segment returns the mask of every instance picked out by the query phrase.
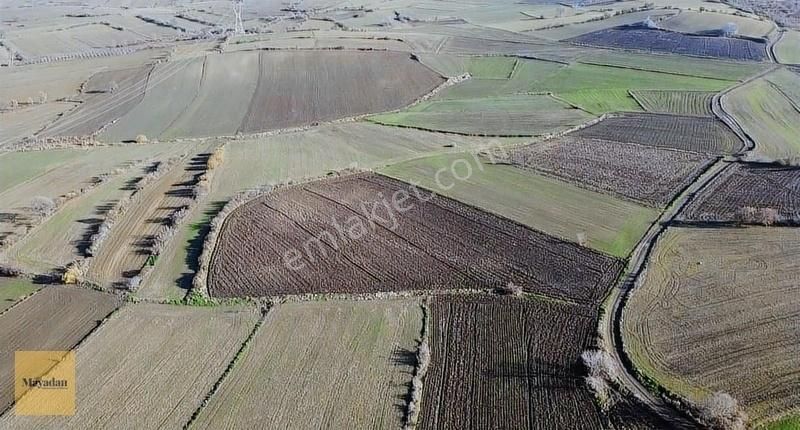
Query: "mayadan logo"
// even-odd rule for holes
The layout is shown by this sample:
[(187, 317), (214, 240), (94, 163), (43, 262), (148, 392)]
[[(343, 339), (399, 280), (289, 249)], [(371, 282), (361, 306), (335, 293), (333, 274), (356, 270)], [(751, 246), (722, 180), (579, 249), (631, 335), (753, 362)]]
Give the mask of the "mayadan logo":
[(49, 378), (51, 379), (33, 378), (23, 378), (23, 382), (26, 387), (31, 388), (58, 389), (68, 389), (68, 381), (63, 379)]
[(40, 416), (51, 415), (74, 415), (76, 402), (75, 375), (75, 353), (71, 351), (15, 351), (15, 399), (14, 414), (19, 415), (36, 415)]

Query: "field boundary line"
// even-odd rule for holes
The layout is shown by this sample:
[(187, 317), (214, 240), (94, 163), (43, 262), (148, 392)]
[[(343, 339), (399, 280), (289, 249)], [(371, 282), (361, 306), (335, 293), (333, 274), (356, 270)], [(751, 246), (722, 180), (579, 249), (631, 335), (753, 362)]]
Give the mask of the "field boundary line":
[[(15, 303), (0, 313), (0, 317), (1, 317), (7, 313), (12, 309), (16, 307), (22, 303), (26, 301), (41, 291), (45, 288), (49, 288), (51, 286), (45, 286), (43, 287), (38, 289), (26, 295)], [(16, 278), (12, 278), (10, 279), (14, 279)]]
[(687, 205), (719, 176), (733, 164), (720, 159), (709, 165), (707, 169), (669, 204), (631, 253), (627, 267), (619, 281), (609, 294), (610, 305), (601, 317), (599, 323), (600, 327), (599, 332), (605, 348), (623, 371), (619, 383), (659, 415), (676, 425), (686, 429), (695, 426), (694, 420), (683, 411), (676, 408), (645, 386), (639, 379), (640, 371), (634, 364), (627, 353), (622, 336), (622, 325), (625, 305), (647, 271), (647, 263), (660, 238), (669, 227), (669, 221), (674, 220)]
[[(79, 348), (86, 343), (87, 339), (105, 325), (105, 323), (117, 313), (126, 303), (120, 299), (118, 305), (112, 310), (79, 340), (68, 352), (73, 352), (77, 355)], [(0, 417), (4, 417), (14, 409), (17, 399), (4, 410), (0, 411)], [(61, 363), (66, 355), (59, 361), (51, 366), (41, 376), (45, 376)], [(115, 295), (107, 292), (98, 292), (98, 294), (106, 294)], [(23, 397), (29, 392), (31, 391), (26, 391)], [(73, 287), (65, 287), (69, 289)]]
[(254, 325), (251, 331), (242, 343), (236, 352), (233, 357), (209, 391), (205, 396), (200, 404), (190, 417), (186, 424), (182, 428), (186, 430), (190, 428), (219, 389), (226, 378), (234, 369), (238, 361), (243, 357), (259, 330), (266, 320), (266, 318), (272, 307), (260, 307), (261, 315)]
[[(735, 80), (706, 76), (695, 74), (670, 71), (655, 70), (651, 68), (640, 67), (625, 65), (603, 63), (598, 61), (577, 59), (577, 63), (595, 66), (604, 67), (623, 69), (677, 76), (688, 77), (725, 82), (742, 82), (739, 80)], [(626, 50), (618, 49), (621, 51), (629, 53), (653, 55), (657, 56), (668, 57), (675, 56), (680, 57), (683, 55), (659, 53), (650, 53), (646, 51)], [(713, 57), (691, 57), (694, 58), (708, 59), (720, 61), (720, 59)], [(596, 46), (590, 45), (585, 45), (589, 47), (596, 48)]]

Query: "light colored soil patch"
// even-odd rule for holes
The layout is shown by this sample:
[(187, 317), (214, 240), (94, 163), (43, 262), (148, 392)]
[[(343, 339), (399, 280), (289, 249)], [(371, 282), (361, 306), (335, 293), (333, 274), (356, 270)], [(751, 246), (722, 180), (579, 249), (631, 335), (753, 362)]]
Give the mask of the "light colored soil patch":
[(796, 358), (800, 352), (800, 339), (798, 309), (800, 294), (796, 278), (800, 266), (795, 256), (799, 253), (800, 233), (794, 228), (751, 228), (701, 229), (671, 229), (660, 240), (640, 286), (632, 295), (626, 307), (622, 325), (626, 348), (637, 367), (668, 389), (697, 401), (716, 391), (727, 391), (744, 406), (754, 423), (785, 413), (795, 407), (800, 400), (800, 382), (797, 377), (800, 366)]
[(17, 416), (12, 412), (0, 418), (0, 426), (15, 428), (66, 429), (104, 429), (119, 428), (121, 418), (125, 423), (124, 427), (145, 428), (180, 428), (185, 425), (221, 375), (253, 328), (258, 318), (258, 312), (252, 308), (199, 308), (146, 304), (126, 305), (76, 350), (77, 406), (75, 415), (66, 417), (43, 417)]
[(348, 302), (341, 301), (296, 303), (280, 305), (270, 311), (265, 322), (239, 361), (195, 421), (193, 428), (255, 428), (267, 423), (280, 428), (358, 428), (400, 428), (413, 369), (413, 356), (422, 325), (422, 312), (417, 300), (399, 300)]

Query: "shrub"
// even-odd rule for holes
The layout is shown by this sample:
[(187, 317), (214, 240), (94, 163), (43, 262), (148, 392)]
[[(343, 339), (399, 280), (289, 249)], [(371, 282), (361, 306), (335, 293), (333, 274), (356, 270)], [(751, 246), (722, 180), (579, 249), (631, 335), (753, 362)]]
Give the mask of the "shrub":
[(43, 217), (51, 215), (56, 209), (56, 203), (50, 198), (43, 196), (37, 196), (32, 199), (30, 204), (30, 208), (39, 215)]
[(62, 276), (62, 282), (65, 284), (77, 284), (83, 282), (84, 273), (83, 269), (79, 263), (74, 262), (68, 265)]
[(222, 162), (224, 158), (224, 151), (223, 147), (218, 147), (212, 154), (209, 158), (207, 162), (207, 169), (212, 170), (219, 166)]
[(518, 296), (522, 295), (523, 291), (522, 287), (513, 283), (514, 282), (509, 282), (506, 286), (500, 287), (497, 289), (500, 294), (505, 295)]
[(22, 270), (18, 267), (12, 265), (6, 264), (0, 264), (0, 276), (7, 277), (16, 277), (22, 275)]
[(132, 292), (137, 290), (141, 284), (142, 280), (142, 277), (137, 275), (127, 279), (126, 283), (126, 287), (128, 291)]
[(143, 144), (148, 142), (148, 140), (147, 136), (143, 134), (140, 134), (136, 136), (135, 140), (137, 144)]

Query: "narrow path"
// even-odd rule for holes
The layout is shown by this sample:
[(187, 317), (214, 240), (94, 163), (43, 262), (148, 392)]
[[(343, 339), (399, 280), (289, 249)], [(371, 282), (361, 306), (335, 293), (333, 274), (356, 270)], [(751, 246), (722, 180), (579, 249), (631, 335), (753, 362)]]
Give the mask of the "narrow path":
[[(619, 383), (660, 416), (669, 422), (677, 429), (689, 429), (698, 427), (697, 423), (690, 417), (675, 408), (658, 395), (653, 393), (641, 383), (633, 372), (633, 365), (625, 352), (621, 325), (625, 303), (640, 281), (642, 275), (646, 269), (646, 264), (661, 234), (666, 231), (671, 221), (702, 191), (733, 164), (720, 159), (714, 163), (678, 196), (673, 201), (650, 228), (631, 253), (624, 275), (607, 299), (608, 306), (599, 323), (600, 334), (606, 341), (605, 347), (620, 368)], [(720, 99), (725, 95), (777, 69), (779, 65), (775, 65), (715, 95), (712, 100), (712, 110), (715, 116), (724, 122), (744, 142), (744, 148), (736, 155), (744, 155), (755, 149), (755, 142), (734, 118), (724, 110)]]

